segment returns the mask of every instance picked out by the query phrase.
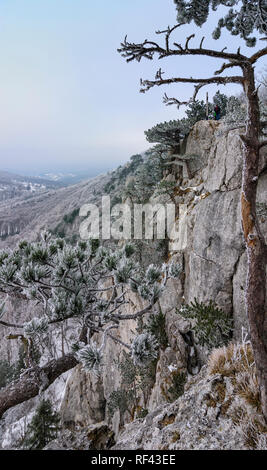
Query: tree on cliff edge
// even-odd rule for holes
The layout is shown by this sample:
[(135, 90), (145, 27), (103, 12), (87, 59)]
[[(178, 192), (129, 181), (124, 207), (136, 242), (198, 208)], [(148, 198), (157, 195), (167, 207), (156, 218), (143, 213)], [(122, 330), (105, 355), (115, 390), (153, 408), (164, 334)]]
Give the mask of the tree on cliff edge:
[[(225, 84), (233, 83), (242, 85), (247, 101), (247, 113), (246, 130), (241, 137), (243, 144), (243, 171), (241, 201), (242, 223), (248, 258), (248, 268), (246, 292), (246, 304), (252, 342), (260, 389), (262, 407), (265, 418), (267, 419), (267, 321), (265, 313), (266, 289), (266, 263), (267, 253), (265, 241), (260, 229), (256, 213), (256, 196), (259, 173), (259, 150), (267, 144), (267, 139), (260, 140), (260, 134), (266, 123), (260, 123), (258, 91), (255, 85), (254, 66), (259, 59), (267, 54), (267, 47), (260, 48), (250, 57), (241, 54), (240, 47), (235, 53), (224, 50), (208, 49), (203, 46), (204, 36), (197, 48), (189, 46), (195, 35), (192, 34), (186, 38), (184, 44), (170, 41), (172, 34), (184, 25), (193, 22), (200, 27), (207, 21), (211, 12), (222, 6), (226, 7), (226, 15), (220, 19), (213, 33), (214, 41), (220, 37), (222, 28), (226, 28), (232, 35), (240, 37), (240, 45), (244, 40), (248, 47), (255, 46), (257, 38), (252, 36), (254, 31), (263, 36), (260, 40), (267, 41), (267, 4), (264, 0), (174, 0), (177, 10), (177, 24), (162, 31), (156, 31), (160, 35), (164, 35), (163, 43), (147, 40), (140, 43), (132, 43), (127, 40), (127, 36), (118, 51), (128, 62), (145, 58), (152, 60), (156, 57), (163, 59), (177, 55), (178, 65), (182, 66), (181, 58), (187, 56), (201, 56), (224, 60), (220, 69), (215, 71), (213, 76), (205, 78), (189, 77), (180, 77), (163, 78), (161, 67), (157, 72), (154, 80), (141, 80), (141, 92), (145, 93), (153, 87), (177, 83), (192, 83), (194, 87), (194, 92), (190, 102), (194, 101), (200, 89), (208, 84)], [(167, 105), (174, 104), (178, 106), (189, 103), (180, 101), (176, 98), (169, 98), (165, 93), (164, 100)], [(239, 67), (240, 75), (222, 75), (223, 72), (228, 72), (235, 67)]]

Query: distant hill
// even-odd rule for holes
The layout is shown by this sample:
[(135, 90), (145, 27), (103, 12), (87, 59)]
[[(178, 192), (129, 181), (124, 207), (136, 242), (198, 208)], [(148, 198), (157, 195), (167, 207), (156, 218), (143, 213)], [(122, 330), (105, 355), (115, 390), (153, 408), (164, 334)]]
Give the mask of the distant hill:
[(36, 177), (19, 175), (19, 174), (9, 172), (0, 170), (0, 184), (8, 184), (23, 183), (25, 182), (35, 184), (44, 185), (48, 188), (53, 186), (53, 188), (62, 186), (63, 184), (56, 180), (52, 180), (48, 178)]
[(122, 201), (122, 195), (127, 179), (135, 173), (137, 166), (131, 161), (113, 171), (70, 185), (63, 185), (57, 182), (38, 178), (31, 178), (21, 177), (5, 172), (0, 172), (0, 184), (16, 184), (43, 185), (42, 189), (22, 190), (12, 197), (6, 198), (0, 198), (0, 249), (8, 246), (12, 247), (22, 238), (31, 241), (35, 240), (43, 229), (51, 230), (55, 235), (75, 242), (78, 236), (80, 223), (79, 212), (80, 207), (86, 203), (94, 203), (100, 206), (102, 195), (109, 195), (111, 199), (111, 206)]
[(43, 179), (36, 177), (31, 177), (19, 175), (4, 171), (0, 171), (0, 201), (4, 201), (19, 197), (26, 197), (52, 189), (56, 189), (63, 186), (63, 183), (55, 181), (51, 181)]
[(67, 173), (61, 172), (54, 172), (50, 171), (52, 172), (48, 172), (40, 174), (37, 178), (48, 180), (48, 181), (60, 184), (66, 186), (71, 184), (75, 184), (83, 180), (87, 180), (92, 177), (96, 177), (96, 174), (92, 174), (92, 172), (71, 172)]

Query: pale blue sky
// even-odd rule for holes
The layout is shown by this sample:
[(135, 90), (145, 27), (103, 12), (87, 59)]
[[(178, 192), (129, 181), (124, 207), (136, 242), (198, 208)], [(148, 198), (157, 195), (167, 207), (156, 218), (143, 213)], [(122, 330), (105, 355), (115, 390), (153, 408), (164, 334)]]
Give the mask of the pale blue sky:
[[(176, 11), (172, 0), (104, 0), (98, 2), (87, 0), (0, 0), (0, 168), (32, 174), (42, 171), (93, 169), (95, 173), (117, 166), (127, 161), (132, 154), (144, 151), (149, 145), (144, 138), (144, 131), (159, 122), (183, 116), (184, 109), (178, 112), (177, 107), (165, 107), (162, 103), (162, 96), (165, 91), (171, 96), (189, 97), (192, 87), (184, 85), (153, 89), (145, 95), (139, 93), (139, 78), (153, 78), (160, 65), (168, 76), (187, 76), (212, 74), (220, 62), (214, 59), (192, 58), (134, 62), (127, 64), (116, 51), (126, 33), (130, 41), (140, 42), (144, 39), (155, 37), (154, 31), (176, 23)], [(173, 38), (181, 42), (193, 29), (200, 38), (207, 32), (207, 46), (211, 40), (210, 33), (214, 26), (214, 22), (209, 28), (201, 30), (192, 25), (178, 31)], [(212, 41), (216, 48), (227, 46), (236, 51), (239, 41), (225, 33), (220, 41)], [(238, 87), (219, 88), (228, 94), (239, 91)], [(210, 98), (217, 89), (210, 87)], [(246, 52), (247, 48), (243, 45), (241, 51)], [(204, 98), (205, 89), (199, 97)], [(261, 61), (259, 68), (264, 67)]]

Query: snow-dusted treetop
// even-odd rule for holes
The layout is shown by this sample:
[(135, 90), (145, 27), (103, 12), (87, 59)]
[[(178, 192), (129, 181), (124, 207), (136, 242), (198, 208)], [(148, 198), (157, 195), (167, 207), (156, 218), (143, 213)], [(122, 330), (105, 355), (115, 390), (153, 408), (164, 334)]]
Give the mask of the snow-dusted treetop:
[(216, 39), (220, 38), (222, 28), (226, 28), (233, 35), (237, 35), (246, 40), (246, 46), (253, 47), (256, 43), (256, 38), (251, 36), (254, 30), (258, 31), (261, 34), (267, 34), (267, 4), (266, 0), (173, 0), (177, 8), (177, 19), (178, 23), (189, 23), (193, 20), (197, 26), (202, 26), (207, 20), (209, 15), (210, 9), (215, 10), (220, 6), (224, 6), (229, 8), (227, 14), (219, 20), (218, 24), (213, 33), (213, 38)]

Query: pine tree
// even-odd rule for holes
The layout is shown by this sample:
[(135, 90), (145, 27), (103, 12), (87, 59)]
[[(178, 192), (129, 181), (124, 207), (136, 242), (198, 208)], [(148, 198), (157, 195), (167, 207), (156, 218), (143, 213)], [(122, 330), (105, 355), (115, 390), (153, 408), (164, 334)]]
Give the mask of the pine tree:
[[(41, 241), (33, 243), (21, 242), (16, 249), (0, 252), (0, 281), (2, 290), (11, 295), (22, 292), (28, 299), (38, 301), (43, 308), (36, 317), (23, 324), (10, 324), (0, 319), (0, 323), (11, 328), (19, 328), (22, 334), (8, 335), (13, 338), (22, 338), (26, 346), (28, 360), (27, 369), (14, 383), (0, 390), (0, 415), (9, 408), (34, 396), (44, 390), (59, 376), (80, 362), (84, 368), (97, 374), (101, 373), (103, 352), (108, 340), (123, 344), (132, 353), (135, 360), (143, 363), (155, 357), (155, 343), (152, 337), (137, 336), (130, 344), (123, 343), (111, 330), (118, 330), (121, 321), (137, 319), (152, 311), (162, 292), (168, 278), (180, 276), (179, 270), (173, 270), (172, 265), (163, 264), (161, 268), (151, 265), (147, 270), (132, 258), (136, 249), (128, 243), (114, 251), (99, 244), (99, 240), (79, 241), (75, 247), (60, 239), (54, 239), (46, 232), (42, 234)], [(56, 353), (48, 348), (54, 334), (56, 334), (55, 324), (65, 324), (71, 317), (74, 321), (76, 335), (71, 352), (53, 360), (40, 367), (37, 365), (32, 345), (37, 344), (48, 349), (52, 356)], [(133, 313), (124, 312), (123, 306), (128, 302), (127, 294), (130, 289), (138, 292), (145, 302), (145, 307)], [(96, 345), (92, 338), (94, 333), (98, 333), (101, 339), (101, 345)], [(113, 279), (113, 283), (108, 287), (102, 282), (108, 278)], [(100, 296), (105, 293), (110, 292), (109, 302)]]
[(25, 442), (24, 447), (30, 450), (39, 450), (44, 448), (49, 442), (57, 437), (58, 432), (60, 428), (59, 426), (60, 418), (58, 413), (53, 410), (51, 402), (48, 400), (42, 400), (36, 411), (36, 412), (32, 420), (27, 429)]
[[(186, 116), (187, 116), (185, 120), (186, 122), (186, 126), (189, 132), (192, 127), (193, 127), (195, 123), (201, 120), (205, 120), (206, 118), (206, 105), (203, 100), (196, 100), (190, 103), (189, 103), (185, 112)], [(210, 102), (209, 104), (209, 110), (213, 109), (212, 108), (212, 104)]]

